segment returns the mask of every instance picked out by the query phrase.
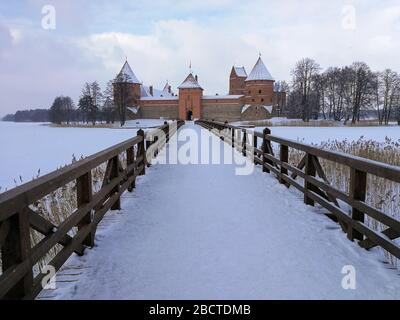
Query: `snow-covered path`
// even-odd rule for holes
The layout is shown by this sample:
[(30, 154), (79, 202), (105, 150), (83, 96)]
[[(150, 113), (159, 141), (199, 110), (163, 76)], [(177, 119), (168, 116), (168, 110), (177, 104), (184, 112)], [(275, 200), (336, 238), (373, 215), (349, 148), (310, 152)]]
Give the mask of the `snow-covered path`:
[[(96, 246), (82, 257), (72, 256), (57, 277), (57, 289), (42, 292), (41, 297), (60, 299), (312, 299), (400, 298), (400, 276), (398, 271), (381, 262), (379, 252), (366, 252), (347, 240), (345, 235), (336, 225), (314, 208), (305, 206), (298, 194), (279, 184), (275, 178), (256, 169), (253, 174), (245, 176), (235, 176), (235, 165), (158, 165), (151, 166), (146, 176), (139, 178), (134, 193), (124, 195), (122, 212), (107, 214), (98, 231)], [(356, 273), (356, 290), (346, 290), (342, 288), (342, 268), (347, 265), (354, 265)], [(192, 124), (186, 124), (182, 129), (205, 130)]]

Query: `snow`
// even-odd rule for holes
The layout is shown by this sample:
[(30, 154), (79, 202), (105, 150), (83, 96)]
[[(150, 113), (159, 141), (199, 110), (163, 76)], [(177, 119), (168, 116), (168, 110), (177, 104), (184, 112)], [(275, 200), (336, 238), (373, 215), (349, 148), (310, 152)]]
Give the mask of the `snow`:
[[(157, 164), (149, 168), (145, 177), (139, 177), (135, 191), (123, 194), (122, 211), (108, 213), (99, 227), (94, 248), (86, 251), (84, 257), (72, 256), (57, 276), (57, 289), (43, 291), (38, 299), (384, 299), (400, 299), (399, 272), (382, 263), (378, 251), (366, 251), (349, 241), (337, 225), (315, 208), (304, 205), (301, 197), (295, 192), (283, 186), (271, 175), (262, 173), (258, 166), (251, 175), (235, 176), (236, 164), (192, 165)], [(354, 266), (356, 273), (356, 290), (342, 288), (343, 270), (348, 265)], [(186, 143), (188, 128), (200, 135), (200, 127), (187, 123), (180, 131), (180, 142), (173, 138), (169, 147), (173, 149)], [(233, 149), (210, 133), (204, 130), (204, 138), (213, 140), (216, 144), (214, 151), (220, 148)], [(248, 162), (237, 151), (236, 156), (242, 161)]]
[(159, 96), (147, 96), (145, 97), (141, 97), (140, 100), (143, 101), (152, 101), (167, 100), (165, 101), (173, 100), (177, 100), (179, 99), (178, 96), (167, 96), (163, 97)]
[[(274, 126), (270, 127), (272, 136), (273, 135), (294, 140), (302, 141), (309, 143), (320, 144), (321, 142), (325, 142), (329, 140), (348, 141), (355, 141), (362, 137), (380, 142), (384, 142), (387, 137), (396, 141), (400, 140), (400, 126), (379, 127), (308, 127)], [(256, 130), (262, 132), (265, 127), (257, 127)]]
[(137, 114), (140, 108), (140, 106), (136, 107), (128, 107), (127, 109), (134, 113), (135, 114)]
[(128, 62), (126, 61), (121, 70), (119, 74), (119, 76), (122, 76), (122, 79), (126, 79), (127, 81), (127, 82), (135, 84), (140, 84), (140, 82), (132, 70)]
[(247, 73), (244, 67), (234, 67), (235, 72), (238, 77), (246, 77), (247, 79)]
[(267, 112), (271, 114), (273, 110), (273, 106), (271, 105), (263, 105), (263, 107)]
[(158, 127), (163, 125), (165, 121), (170, 122), (172, 121), (170, 120), (166, 120), (161, 118), (159, 119), (141, 119), (131, 120), (127, 120), (124, 127), (126, 129), (130, 129), (134, 128), (138, 129), (143, 128), (141, 129), (146, 129)]
[(57, 169), (59, 167), (71, 163), (74, 154), (78, 160), (81, 156), (88, 156), (123, 141), (136, 136), (138, 128), (147, 128), (159, 126), (163, 124), (165, 120), (161, 119), (138, 119), (140, 120), (128, 121), (123, 129), (115, 128), (62, 128), (52, 127), (47, 124), (25, 123), (0, 122), (0, 147), (2, 151), (0, 159), (0, 192), (4, 192), (6, 188), (9, 189), (16, 186), (14, 178), (18, 185), (21, 184), (20, 175), (25, 183), (37, 176), (40, 168), (40, 176)]
[(203, 98), (202, 99), (208, 100), (219, 99), (238, 99), (244, 96), (242, 95), (205, 95), (201, 97)]
[[(268, 106), (264, 105), (260, 106), (263, 107), (267, 112), (272, 113), (273, 107), (272, 105)], [(245, 105), (244, 105), (242, 109), (241, 113), (243, 113), (248, 109), (253, 106), (251, 105), (247, 105), (249, 104)]]
[(244, 105), (242, 109), (241, 113), (244, 113), (247, 109), (251, 107), (251, 105), (247, 104), (248, 105)]
[(142, 85), (141, 88), (141, 95), (142, 99), (145, 98), (161, 98), (170, 97), (168, 98), (174, 97), (172, 93), (168, 92), (168, 87), (167, 90), (160, 90), (153, 87), (153, 95), (151, 95), (150, 91), (150, 87)]
[(274, 79), (266, 67), (261, 58), (260, 56), (259, 58), (252, 70), (250, 74), (245, 81), (262, 80), (269, 80), (274, 81)]
[(192, 73), (190, 73), (180, 86), (179, 85), (178, 89), (188, 89), (197, 88), (201, 89), (201, 87), (195, 78)]

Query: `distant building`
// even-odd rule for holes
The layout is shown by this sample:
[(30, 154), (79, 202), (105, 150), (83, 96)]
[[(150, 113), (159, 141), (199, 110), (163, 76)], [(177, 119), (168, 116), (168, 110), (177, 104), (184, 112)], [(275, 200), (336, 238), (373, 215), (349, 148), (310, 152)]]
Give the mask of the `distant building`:
[(152, 86), (145, 86), (138, 79), (132, 70), (128, 62), (125, 63), (117, 77), (118, 81), (114, 85), (114, 92), (115, 98), (120, 97), (117, 90), (127, 90), (125, 105), (127, 105), (127, 119), (144, 118), (158, 118), (187, 120), (200, 118), (221, 121), (255, 120), (269, 118), (274, 114), (279, 114), (283, 112), (286, 102), (286, 92), (274, 92), (274, 80), (260, 57), (248, 76), (244, 67), (232, 67), (229, 84), (229, 94), (223, 95), (204, 95), (197, 76), (190, 73), (178, 88), (178, 94), (173, 93), (170, 85), (166, 83), (163, 90), (158, 90)]

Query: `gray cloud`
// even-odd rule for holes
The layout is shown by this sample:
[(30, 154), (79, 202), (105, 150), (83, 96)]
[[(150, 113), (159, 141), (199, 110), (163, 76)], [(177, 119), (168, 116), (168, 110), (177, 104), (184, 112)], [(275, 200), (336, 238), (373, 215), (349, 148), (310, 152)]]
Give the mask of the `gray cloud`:
[[(84, 1), (80, 0), (62, 1), (30, 0), (26, 17), (8, 17), (0, 27), (0, 93), (2, 97), (0, 115), (23, 108), (48, 107), (57, 94), (68, 94), (76, 100), (85, 81), (99, 80), (102, 85), (116, 74), (127, 56), (136, 73), (143, 82), (161, 87), (167, 79), (176, 87), (186, 76), (190, 60), (208, 94), (227, 92), (229, 71), (232, 64), (245, 65), (248, 70), (252, 67), (261, 51), (265, 62), (276, 79), (290, 80), (290, 70), (296, 61), (304, 56), (309, 56), (315, 59), (323, 66), (351, 64), (354, 60), (364, 60), (376, 71), (389, 67), (399, 71), (400, 5), (394, 0), (373, 1), (343, 0), (332, 2), (315, 0), (299, 1), (254, 1), (250, 3), (233, 0), (211, 1), (177, 1), (171, 2), (155, 0), (150, 3), (143, 1)], [(53, 3), (57, 9), (57, 30), (49, 32), (40, 28), (40, 9), (42, 4)], [(355, 30), (347, 30), (342, 27), (344, 5), (355, 6), (356, 26)]]

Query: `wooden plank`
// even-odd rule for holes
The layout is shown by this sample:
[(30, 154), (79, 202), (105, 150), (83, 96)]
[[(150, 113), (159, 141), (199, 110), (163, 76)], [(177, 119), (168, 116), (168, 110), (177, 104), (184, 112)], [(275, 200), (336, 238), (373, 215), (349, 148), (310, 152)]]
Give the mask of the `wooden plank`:
[[(62, 249), (51, 261), (48, 265), (54, 267), (55, 271), (58, 271), (71, 255), (78, 245), (79, 246), (84, 240), (92, 232), (91, 225), (86, 225), (81, 228), (70, 243)], [(34, 280), (32, 288), (32, 292), (24, 297), (22, 298), (33, 300), (43, 289), (42, 285), (42, 281), (46, 274), (40, 273)]]
[[(305, 168), (305, 173), (306, 177), (309, 176), (315, 177), (316, 173), (316, 169), (312, 160), (312, 155), (308, 154), (306, 155)], [(316, 188), (316, 187), (307, 180), (305, 180), (304, 183), (305, 192), (304, 195), (304, 203), (308, 205), (314, 206), (314, 200), (308, 197), (307, 194), (307, 190), (311, 190), (317, 193)]]
[(351, 206), (356, 208), (361, 211), (367, 214), (371, 217), (379, 221), (387, 226), (392, 228), (400, 233), (400, 221), (376, 209), (369, 206), (363, 202), (358, 200), (351, 199), (348, 195), (341, 191), (337, 190), (331, 186), (313, 177), (307, 177), (310, 183), (312, 183), (325, 192), (330, 195), (345, 202)]
[[(117, 156), (112, 159), (112, 166), (111, 177), (119, 179), (123, 177), (120, 175), (119, 166), (119, 157)], [(120, 197), (113, 205), (111, 208), (111, 210), (121, 210), (121, 204)], [(118, 193), (120, 190), (120, 184), (117, 184), (113, 189), (111, 193), (111, 194), (116, 193)]]
[[(135, 162), (135, 160), (134, 147), (129, 147), (126, 152), (127, 162), (127, 166), (133, 165)], [(132, 183), (128, 188), (128, 191), (131, 193), (136, 186), (135, 183), (136, 180), (134, 179)], [(134, 174), (135, 172), (135, 168), (133, 167), (134, 168), (130, 171), (128, 171), (128, 176), (130, 176)]]
[[(271, 163), (266, 156), (267, 153), (268, 155), (268, 142), (266, 138), (266, 136), (270, 134), (271, 132), (272, 131), (268, 128), (265, 128), (263, 131), (263, 139), (262, 148), (263, 159), (262, 157), (263, 163), (266, 163), (271, 164)], [(270, 173), (270, 169), (267, 167), (263, 165), (263, 172), (268, 173)]]
[[(44, 235), (48, 235), (54, 233), (54, 232), (57, 228), (54, 224), (44, 218), (29, 208), (28, 207), (29, 215), (29, 221), (32, 228), (40, 233)], [(72, 239), (67, 233), (59, 242), (60, 245), (64, 246), (68, 244)], [(83, 255), (85, 248), (83, 245), (79, 245), (76, 250), (75, 253), (81, 256)]]
[[(366, 173), (350, 167), (350, 198), (356, 200), (363, 201), (364, 203), (366, 197), (367, 177)], [(363, 239), (363, 234), (352, 228), (348, 228), (348, 239), (352, 241), (355, 239), (362, 241)], [(359, 221), (364, 222), (364, 213), (356, 208), (352, 206), (352, 219)]]
[(385, 163), (351, 155), (344, 153), (335, 151), (331, 151), (319, 148), (292, 140), (269, 135), (268, 139), (275, 142), (287, 145), (290, 147), (303, 151), (312, 155), (348, 166), (363, 172), (369, 173), (392, 181), (400, 183), (400, 167), (391, 165)]
[[(300, 170), (300, 171), (304, 168), (306, 164), (307, 154), (306, 154), (300, 161), (296, 168)], [(292, 179), (296, 179), (299, 174), (297, 170), (296, 172), (293, 172), (291, 176)]]
[[(31, 252), (30, 259), (26, 259), (22, 263), (16, 264), (11, 267), (4, 273), (0, 277), (0, 299), (6, 294), (8, 290), (14, 286), (32, 267), (36, 263), (57, 243), (62, 239), (73, 226), (77, 225), (88, 210), (93, 209), (95, 204), (99, 201), (104, 198), (105, 195), (110, 193), (112, 187), (114, 187), (116, 183), (121, 183), (120, 178), (115, 178), (110, 184), (103, 188), (96, 194), (93, 197), (91, 203), (84, 205), (82, 208), (78, 209), (63, 222), (53, 234), (47, 236), (41, 240), (39, 244), (34, 247)], [(109, 206), (99, 209), (102, 210), (108, 211)], [(107, 201), (108, 204), (113, 203), (112, 201)], [(113, 196), (118, 197), (119, 193)], [(76, 243), (75, 236), (73, 242)]]
[[(288, 163), (289, 157), (289, 152), (288, 147), (284, 145), (280, 145), (280, 161), (286, 163)], [(286, 175), (288, 174), (288, 170), (283, 166), (281, 164), (280, 169), (280, 175), (281, 173), (279, 180), (281, 184), (285, 184), (287, 185), (285, 180), (281, 177), (284, 175)]]
[(0, 212), (0, 221), (3, 221), (23, 208), (28, 206), (41, 199), (48, 194), (54, 191), (68, 183), (76, 179), (80, 176), (91, 170), (127, 149), (129, 147), (139, 143), (144, 140), (142, 136), (138, 136), (116, 145), (63, 168), (50, 173), (37, 179), (0, 194), (0, 206), (2, 209)]
[[(323, 179), (326, 183), (330, 185), (330, 184), (320, 163), (317, 157), (313, 156), (312, 155), (312, 160), (316, 169), (318, 176)], [(329, 200), (335, 203), (336, 206), (340, 207), (338, 202), (336, 198), (328, 194), (327, 195)]]
[[(391, 228), (388, 228), (381, 232), (385, 235), (385, 236), (392, 240), (396, 239), (400, 237), (400, 232)], [(359, 245), (364, 248), (368, 250), (372, 248), (377, 246), (377, 244), (372, 241), (368, 238), (365, 239), (359, 242)]]
[[(84, 205), (90, 203), (93, 197), (92, 190), (92, 175), (90, 171), (78, 178), (76, 183), (77, 197), (77, 208), (81, 208)], [(91, 210), (89, 210), (81, 220), (78, 224), (78, 230), (86, 225), (90, 224), (92, 219), (91, 214)], [(94, 247), (95, 232), (89, 234), (87, 238), (85, 238), (82, 244), (89, 247)]]
[(10, 223), (7, 219), (6, 221), (2, 222), (0, 226), (0, 249), (1, 249), (3, 245), (5, 240), (6, 240), (8, 233), (10, 229)]
[[(143, 137), (143, 138), (142, 142), (139, 143), (137, 149), (137, 159), (141, 157), (142, 157), (144, 166), (143, 165), (143, 169), (140, 173), (139, 171), (139, 175), (145, 175), (147, 162), (145, 149), (144, 140), (145, 133), (144, 132), (141, 128), (137, 133), (138, 136)], [(142, 163), (143, 162), (139, 163), (142, 164)]]
[(308, 189), (307, 195), (322, 206), (327, 209), (338, 217), (338, 219), (341, 219), (347, 223), (349, 227), (355, 229), (361, 233), (366, 236), (372, 241), (386, 250), (395, 256), (395, 257), (400, 258), (400, 246), (383, 235), (366, 226), (366, 225), (359, 221), (353, 219), (349, 216), (341, 209), (337, 207), (332, 203), (313, 192)]
[[(6, 272), (15, 265), (29, 259), (31, 251), (30, 231), (28, 211), (25, 209), (12, 216), (9, 220), (9, 229), (7, 235), (4, 240), (1, 250), (2, 266), (3, 271)], [(30, 268), (23, 273), (20, 279), (14, 283), (13, 287), (5, 293), (4, 298), (7, 299), (20, 299), (31, 292), (33, 280), (32, 264)]]
[(248, 140), (247, 139), (247, 132), (246, 130), (242, 130), (242, 155), (245, 156), (248, 154), (246, 153)]

